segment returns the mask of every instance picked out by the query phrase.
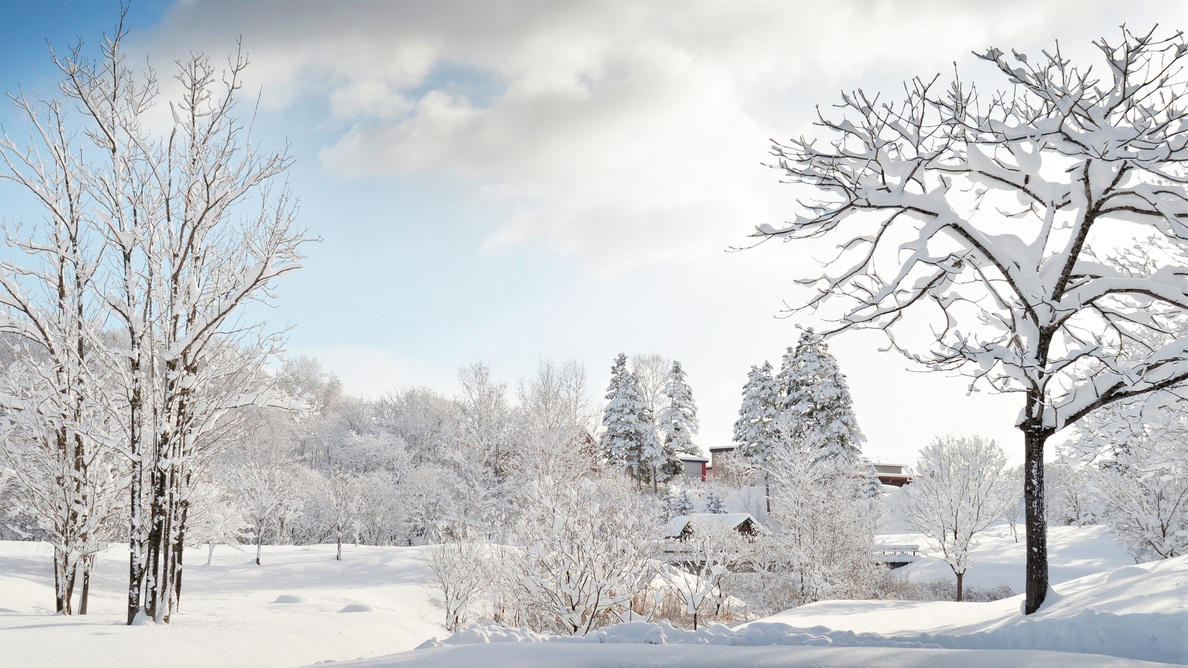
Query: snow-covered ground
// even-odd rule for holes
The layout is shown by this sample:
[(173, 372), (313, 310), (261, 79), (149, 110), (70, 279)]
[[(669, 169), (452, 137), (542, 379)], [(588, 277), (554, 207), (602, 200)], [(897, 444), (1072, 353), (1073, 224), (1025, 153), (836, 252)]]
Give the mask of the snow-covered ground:
[[(89, 616), (68, 618), (51, 615), (52, 587), (48, 545), (0, 542), (0, 665), (151, 665), (160, 661), (176, 667), (217, 665), (288, 666), (355, 659), (350, 666), (507, 666), (511, 665), (634, 666), (1005, 666), (1142, 666), (1148, 661), (1188, 664), (1188, 557), (1136, 566), (1103, 528), (1053, 528), (1050, 539), (1054, 593), (1038, 614), (1025, 618), (1019, 612), (1021, 597), (988, 603), (861, 601), (815, 603), (732, 629), (717, 624), (694, 633), (659, 624), (626, 624), (598, 632), (585, 639), (546, 639), (526, 631), (474, 627), (449, 639), (444, 631), (418, 548), (345, 547), (344, 562), (334, 562), (334, 546), (264, 548), (264, 566), (254, 566), (254, 552), (219, 548), (210, 571), (203, 566), (204, 551), (191, 551), (180, 615), (169, 626), (122, 626), (126, 553), (114, 547), (99, 559)], [(973, 585), (1022, 587), (1022, 550), (1004, 529), (982, 540), (967, 580)], [(944, 564), (924, 559), (904, 572), (911, 578), (952, 577)], [(917, 542), (908, 535), (885, 536), (885, 542)]]
[(438, 620), (441, 611), (430, 602), (433, 591), (422, 585), (428, 575), (419, 548), (344, 547), (344, 562), (335, 562), (335, 546), (264, 547), (262, 567), (254, 565), (255, 548), (238, 551), (225, 547), (216, 548), (211, 570), (205, 569), (205, 549), (188, 550), (180, 612), (169, 625), (124, 626), (128, 560), (126, 546), (109, 548), (97, 560), (88, 616), (54, 616), (50, 546), (37, 543), (0, 542), (0, 666), (260, 666), (298, 666), (326, 660), (354, 659), (410, 650), (432, 636), (446, 634)]
[[(1133, 564), (1133, 560), (1123, 547), (1116, 542), (1110, 529), (1105, 526), (1083, 527), (1049, 527), (1049, 541), (1050, 581), (1055, 584), (1118, 567)], [(1025, 541), (1021, 525), (1017, 542), (1006, 525), (1000, 524), (975, 537), (972, 563), (964, 578), (965, 586), (989, 588), (1005, 584), (1017, 593), (1025, 589)], [(915, 581), (936, 580), (955, 580), (952, 569), (940, 559), (921, 559), (897, 572)], [(928, 542), (922, 535), (909, 533), (879, 535), (878, 542), (889, 544), (917, 544), (925, 555), (930, 553)]]

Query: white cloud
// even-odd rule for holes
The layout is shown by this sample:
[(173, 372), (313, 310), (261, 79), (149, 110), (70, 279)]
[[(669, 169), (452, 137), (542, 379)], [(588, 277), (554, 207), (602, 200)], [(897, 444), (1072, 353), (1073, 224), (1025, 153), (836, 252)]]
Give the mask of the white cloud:
[(769, 185), (777, 176), (754, 168), (765, 156), (769, 138), (799, 132), (810, 121), (814, 104), (829, 103), (838, 87), (876, 81), (893, 90), (903, 75), (943, 70), (975, 48), (995, 43), (1028, 45), (1102, 16), (1107, 4), (1071, 2), (1031, 3), (872, 2), (794, 3), (787, 2), (577, 3), (399, 2), (349, 5), (349, 10), (312, 0), (279, 3), (215, 1), (178, 6), (163, 38), (175, 43), (179, 32), (212, 42), (241, 32), (254, 60), (252, 76), (265, 85), (267, 104), (286, 104), (302, 96), (324, 96), (344, 133), (321, 153), (326, 168), (343, 175), (398, 178), (414, 175), (455, 179), (490, 197), (503, 216), (488, 245), (513, 244), (538, 239), (605, 275), (669, 259), (688, 259), (722, 246), (720, 230), (744, 231), (781, 215)]
[[(633, 0), (572, 2), (387, 2), (336, 4), (313, 0), (204, 0), (177, 6), (150, 47), (158, 63), (193, 49), (224, 54), (240, 34), (253, 58), (250, 86), (264, 85), (264, 104), (278, 110), (297, 102), (323, 104), (332, 139), (321, 151), (322, 166), (334, 175), (371, 180), (447, 181), (485, 215), (483, 250), (494, 255), (513, 247), (562, 254), (594, 276), (561, 303), (515, 315), (516, 323), (466, 321), (468, 285), (416, 285), (461, 314), (408, 320), (410, 327), (467, 329), (494, 367), (513, 358), (531, 361), (554, 339), (553, 354), (581, 356), (595, 379), (616, 352), (659, 352), (685, 361), (703, 404), (703, 444), (727, 442), (746, 368), (796, 341), (792, 324), (771, 319), (791, 290), (790, 275), (812, 270), (803, 247), (779, 246), (723, 258), (757, 224), (778, 222), (792, 214), (793, 194), (763, 162), (770, 139), (810, 133), (815, 104), (827, 108), (841, 88), (864, 87), (893, 95), (904, 77), (950, 71), (957, 59), (965, 77), (989, 70), (968, 52), (991, 45), (1035, 51), (1059, 37), (1065, 53), (1093, 55), (1089, 39), (1116, 32), (1117, 24), (1183, 26), (1183, 4), (1017, 0), (993, 3), (859, 1), (819, 3), (773, 1), (640, 3)], [(875, 353), (871, 337), (839, 338), (835, 348), (854, 384), (856, 400), (872, 448), (899, 459), (936, 433), (976, 429), (1009, 442), (1017, 399), (963, 398), (964, 381), (905, 375), (900, 357)], [(313, 352), (355, 392), (375, 395), (397, 385), (453, 386), (450, 377), (384, 350), (344, 347)], [(451, 243), (456, 252), (479, 245)]]

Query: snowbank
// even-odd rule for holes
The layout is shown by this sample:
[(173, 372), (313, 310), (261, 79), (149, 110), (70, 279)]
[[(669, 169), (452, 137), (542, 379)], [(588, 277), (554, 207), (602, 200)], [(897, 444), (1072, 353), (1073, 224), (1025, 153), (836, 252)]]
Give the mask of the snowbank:
[[(1097, 654), (1145, 661), (1188, 664), (1188, 556), (1170, 560), (1121, 568), (1076, 579), (1054, 587), (1043, 607), (1034, 616), (1021, 615), (1022, 596), (988, 603), (840, 601), (811, 604), (734, 628), (714, 624), (695, 631), (674, 628), (666, 622), (654, 623), (633, 622), (611, 626), (585, 637), (548, 637), (523, 629), (471, 627), (441, 641), (433, 639), (418, 649), (503, 642), (574, 644), (703, 645), (746, 647), (779, 645), (872, 648), (1054, 651), (1066, 653)], [(1064, 654), (1058, 665), (1089, 665), (1087, 661)], [(1018, 664), (1013, 660), (998, 665)]]

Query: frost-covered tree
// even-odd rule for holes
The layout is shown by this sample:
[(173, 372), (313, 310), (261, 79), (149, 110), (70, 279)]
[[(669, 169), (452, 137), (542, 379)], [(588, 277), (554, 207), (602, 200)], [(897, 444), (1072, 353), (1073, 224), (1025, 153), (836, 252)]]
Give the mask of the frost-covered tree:
[(1104, 516), (1119, 539), (1138, 562), (1169, 558), (1188, 554), (1188, 439), (1181, 433), (1174, 438), (1147, 437), (1136, 441), (1096, 477), (1098, 493), (1104, 505)]
[(752, 366), (743, 389), (743, 401), (739, 411), (739, 419), (734, 423), (733, 439), (739, 446), (739, 453), (759, 468), (764, 468), (770, 461), (778, 459), (778, 439), (775, 433), (776, 427), (775, 422), (780, 410), (779, 390), (772, 375), (772, 366), (766, 360), (762, 366)]
[(655, 440), (652, 416), (642, 398), (637, 377), (627, 368), (627, 356), (620, 353), (611, 368), (612, 375), (605, 397), (607, 401), (602, 418), (603, 432), (600, 442), (605, 458), (611, 466), (629, 471), (637, 480), (642, 482), (643, 472), (642, 456), (646, 449), (652, 448)]
[(207, 545), (206, 567), (210, 568), (215, 547), (219, 545), (238, 546), (245, 537), (249, 527), (242, 510), (236, 502), (232, 491), (224, 488), (219, 483), (201, 482), (196, 484), (191, 494), (190, 506), (187, 518), (188, 529), (186, 539), (192, 545)]
[(533, 378), (519, 385), (515, 432), (518, 445), (511, 454), (514, 460), (513, 467), (524, 480), (533, 480), (545, 477), (557, 478), (569, 471), (589, 470), (596, 464), (586, 446), (586, 438), (592, 430), (598, 412), (588, 394), (585, 368), (575, 362), (557, 364), (542, 360)]
[(704, 499), (704, 512), (711, 514), (722, 514), (726, 513), (725, 503), (712, 484), (706, 488)]
[(1096, 523), (1101, 508), (1096, 493), (1094, 481), (1097, 472), (1092, 466), (1068, 461), (1057, 461), (1046, 463), (1045, 486), (1046, 514), (1049, 524), (1056, 525), (1084, 526)]
[(303, 495), (308, 489), (307, 481), (320, 481), (321, 475), (298, 465), (292, 454), (291, 432), (287, 430), (282, 418), (275, 415), (264, 415), (234, 450), (227, 454), (227, 468), (232, 479), (234, 497), (248, 523), (256, 545), (256, 564), (260, 566), (262, 559), (262, 546), (269, 536), (279, 544), (286, 523), (301, 512), (303, 505)]
[(938, 438), (921, 450), (913, 474), (913, 482), (903, 488), (899, 511), (908, 525), (938, 545), (945, 561), (957, 576), (956, 601), (963, 599), (963, 578), (971, 564), (970, 553), (975, 536), (1002, 518), (1016, 501), (1002, 492), (1010, 483), (1004, 473), (1006, 458), (1002, 450), (995, 442), (977, 436), (963, 437), (950, 436)]
[[(279, 339), (239, 316), (245, 303), (270, 299), (274, 279), (298, 267), (302, 234), (291, 227), (296, 208), (289, 192), (275, 180), (292, 162), (285, 153), (263, 151), (246, 142), (249, 132), (237, 119), (236, 101), (247, 59), (240, 52), (221, 70), (199, 53), (179, 62), (166, 130), (159, 132), (159, 87), (151, 68), (140, 77), (126, 64), (122, 25), (101, 46), (99, 59), (86, 58), (80, 46), (52, 56), (63, 77), (60, 89), (65, 100), (47, 103), (48, 116), (30, 116), (40, 147), (22, 153), (11, 140), (4, 139), (8, 165), (49, 214), (54, 229), (79, 236), (50, 250), (60, 258), (86, 257), (66, 283), (89, 282), (95, 289), (71, 308), (103, 333), (104, 343), (88, 349), (105, 357), (94, 366), (103, 370), (108, 388), (91, 397), (118, 421), (119, 448), (130, 470), (126, 477), (130, 565), (127, 622), (143, 615), (166, 623), (181, 593), (181, 574), (189, 498), (201, 460), (218, 444), (238, 406), (268, 403), (260, 371), (277, 350)], [(67, 104), (79, 112), (68, 116), (57, 112)], [(52, 386), (60, 395), (70, 383)], [(75, 357), (89, 348), (73, 348)], [(68, 164), (69, 175), (57, 169)]]
[(524, 613), (523, 618), (540, 620), (540, 630), (583, 635), (616, 618), (616, 611), (624, 611), (634, 597), (647, 588), (653, 577), (654, 541), (660, 530), (660, 504), (642, 497), (621, 478), (541, 480), (532, 485), (533, 502), (514, 528), (510, 546), (504, 552), (502, 561), (512, 589)]
[(674, 361), (665, 379), (664, 394), (667, 398), (666, 406), (660, 411), (659, 418), (660, 429), (667, 450), (673, 453), (697, 454), (698, 450), (692, 441), (692, 437), (698, 435), (699, 427), (696, 405), (694, 401), (692, 391), (686, 379), (684, 370), (679, 361)]
[[(54, 548), (55, 607), (60, 614), (71, 614), (76, 576), (89, 583), (89, 566), (96, 548), (110, 538), (102, 533), (112, 511), (120, 505), (114, 494), (125, 485), (113, 446), (119, 426), (106, 400), (112, 379), (101, 356), (110, 343), (103, 331), (100, 276), (103, 249), (95, 242), (88, 206), (92, 205), (86, 168), (79, 157), (83, 146), (60, 101), (31, 101), (21, 93), (11, 98), (32, 129), (29, 139), (19, 144), (6, 134), (0, 137), (0, 180), (11, 182), (43, 210), (44, 220), (25, 229), (4, 227), (5, 241), (26, 256), (24, 265), (8, 259), (0, 263), (0, 332), (5, 333), (6, 357), (17, 358), (7, 368), (0, 399), (4, 409), (0, 452), (12, 463), (22, 506), (35, 518)], [(84, 585), (78, 612), (86, 612), (88, 588)]]
[(817, 450), (811, 455), (814, 462), (830, 461), (845, 464), (854, 464), (860, 459), (863, 437), (853, 412), (851, 396), (845, 379), (822, 337), (809, 329), (802, 333), (795, 351), (790, 349), (775, 380), (782, 400), (778, 427), (786, 432), (785, 437), (795, 442), (809, 442), (817, 444)]
[(643, 354), (630, 356), (629, 367), (636, 377), (639, 385), (641, 399), (656, 421), (655, 425), (658, 430), (662, 427), (659, 417), (668, 406), (669, 397), (666, 391), (667, 384), (673, 361), (656, 353)]
[(488, 548), (485, 544), (461, 540), (452, 540), (427, 548), (424, 554), (426, 563), (433, 576), (432, 582), (442, 593), (442, 605), (445, 615), (445, 628), (453, 633), (466, 624), (469, 608), (490, 584), (487, 564)]
[(1188, 554), (1188, 416), (1185, 412), (1185, 400), (1169, 392), (1142, 402), (1120, 402), (1088, 416), (1078, 427), (1082, 437), (1073, 445), (1086, 463), (1095, 469), (1089, 489), (1100, 507), (1095, 508), (1136, 560), (1145, 561)]
[(777, 610), (825, 599), (870, 598), (883, 567), (872, 560), (872, 546), (879, 521), (876, 502), (861, 497), (861, 481), (852, 476), (852, 469), (827, 462), (813, 466), (808, 456), (814, 451), (812, 444), (806, 444), (803, 451), (794, 453), (785, 465), (772, 473), (771, 512), (763, 521), (775, 534), (756, 538), (755, 568), (763, 583), (767, 608)]
[(697, 449), (691, 439), (700, 431), (696, 405), (683, 368), (679, 361), (674, 361), (665, 379), (664, 394), (667, 398), (666, 406), (660, 411), (659, 419), (664, 438), (669, 447), (677, 452), (688, 453), (696, 453)]
[(668, 495), (669, 507), (668, 513), (669, 517), (686, 516), (691, 515), (694, 511), (694, 504), (687, 487), (681, 487), (678, 489), (670, 486)]
[(812, 292), (801, 306), (837, 323), (828, 333), (856, 327), (884, 330), (892, 346), (926, 368), (967, 372), (975, 385), (1023, 395), (1017, 426), (1023, 434), (1027, 536), (1026, 614), (1038, 610), (1049, 588), (1043, 474), (1044, 448), (1050, 436), (1103, 405), (1169, 388), (1188, 379), (1188, 344), (1171, 334), (1173, 321), (1188, 314), (1188, 289), (1181, 278), (1188, 269), (1188, 227), (1186, 85), (1180, 69), (1188, 51), (1183, 34), (1164, 38), (1123, 28), (1119, 39), (1096, 41), (1106, 67), (1097, 69), (1074, 65), (1057, 47), (1034, 58), (993, 48), (979, 54), (1002, 78), (1006, 91), (983, 95), (964, 80), (915, 79), (907, 84), (902, 102), (857, 92), (843, 95), (840, 110), (819, 119), (825, 141), (802, 138), (772, 147), (777, 165), (789, 182), (817, 193), (786, 226), (761, 226), (756, 235), (839, 249), (820, 273), (805, 277)]
[(785, 442), (781, 440), (778, 427), (782, 403), (779, 387), (772, 373), (773, 369), (770, 363), (765, 361), (762, 366), (752, 366), (743, 389), (743, 401), (739, 411), (739, 419), (734, 423), (733, 440), (738, 444), (738, 453), (763, 475), (766, 503), (766, 510), (770, 513), (770, 478), (773, 467), (778, 467), (782, 461), (786, 461)]
[(721, 599), (720, 589), (730, 575), (732, 569), (736, 569), (743, 550), (744, 539), (729, 524), (697, 517), (691, 535), (680, 543), (675, 552), (668, 557), (669, 564), (659, 572), (664, 580), (677, 594), (686, 607), (686, 613), (692, 617), (694, 631), (698, 628), (701, 611), (705, 603), (716, 598)]

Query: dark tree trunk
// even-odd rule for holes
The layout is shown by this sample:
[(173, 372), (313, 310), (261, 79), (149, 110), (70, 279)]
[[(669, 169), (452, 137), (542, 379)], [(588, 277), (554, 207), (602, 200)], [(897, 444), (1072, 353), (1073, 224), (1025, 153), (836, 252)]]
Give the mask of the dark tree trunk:
[(960, 573), (956, 573), (956, 602), (963, 602), (963, 582), (964, 572)]
[(89, 588), (95, 555), (89, 554), (82, 558), (81, 562), (82, 570), (82, 578), (80, 600), (78, 614), (82, 615), (86, 615), (88, 610), (89, 592)]
[(63, 614), (66, 607), (66, 603), (63, 599), (62, 593), (63, 589), (63, 569), (62, 564), (63, 558), (59, 549), (55, 548), (53, 570), (54, 570), (55, 596), (55, 611), (59, 614)]
[(1049, 588), (1044, 490), (1044, 446), (1052, 431), (1039, 424), (1024, 424), (1023, 430), (1025, 435), (1024, 494), (1026, 536), (1026, 598), (1024, 612), (1029, 615), (1038, 610), (1043, 603)]

